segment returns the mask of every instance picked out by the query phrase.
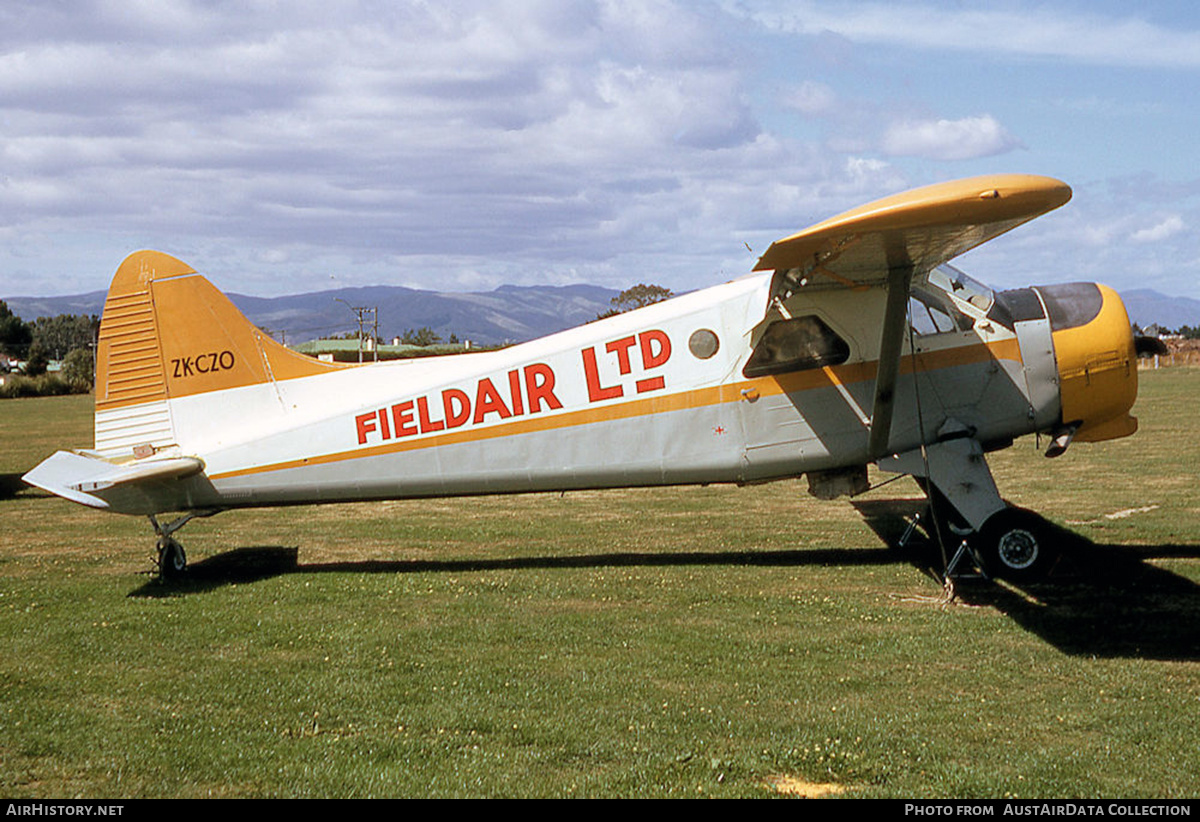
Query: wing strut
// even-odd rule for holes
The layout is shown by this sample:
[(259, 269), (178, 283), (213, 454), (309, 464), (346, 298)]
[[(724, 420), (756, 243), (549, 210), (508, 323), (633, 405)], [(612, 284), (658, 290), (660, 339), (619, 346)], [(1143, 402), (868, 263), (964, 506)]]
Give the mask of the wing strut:
[(889, 442), (895, 401), (895, 390), (897, 381), (907, 314), (910, 284), (913, 277), (913, 268), (911, 264), (890, 267), (888, 274), (886, 306), (880, 344), (880, 349), (868, 446), (868, 456), (872, 461), (886, 455)]

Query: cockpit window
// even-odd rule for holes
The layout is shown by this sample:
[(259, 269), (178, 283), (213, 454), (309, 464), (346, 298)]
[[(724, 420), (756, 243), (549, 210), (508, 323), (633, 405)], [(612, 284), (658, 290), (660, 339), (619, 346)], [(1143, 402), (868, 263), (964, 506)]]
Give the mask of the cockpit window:
[(932, 270), (928, 276), (928, 284), (932, 287), (953, 295), (957, 298), (969, 303), (984, 313), (988, 312), (994, 303), (995, 295), (992, 289), (972, 278), (960, 270), (949, 264), (944, 264)]
[(755, 377), (778, 373), (808, 369), (844, 363), (849, 357), (850, 351), (848, 343), (834, 332), (825, 322), (815, 315), (807, 315), (773, 322), (769, 325), (755, 348), (743, 370), (744, 376)]
[(919, 335), (927, 335), (951, 332), (957, 330), (970, 330), (973, 326), (973, 321), (965, 315), (943, 294), (937, 291), (920, 288), (913, 288), (909, 300), (909, 317), (914, 332)]

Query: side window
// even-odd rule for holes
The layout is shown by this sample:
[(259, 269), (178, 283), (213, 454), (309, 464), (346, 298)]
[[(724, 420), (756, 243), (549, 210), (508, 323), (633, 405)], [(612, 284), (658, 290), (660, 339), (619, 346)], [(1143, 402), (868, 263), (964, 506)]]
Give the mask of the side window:
[(831, 329), (818, 316), (808, 315), (774, 322), (770, 324), (752, 353), (743, 371), (744, 376), (755, 377), (840, 364), (848, 360), (850, 352), (849, 345)]

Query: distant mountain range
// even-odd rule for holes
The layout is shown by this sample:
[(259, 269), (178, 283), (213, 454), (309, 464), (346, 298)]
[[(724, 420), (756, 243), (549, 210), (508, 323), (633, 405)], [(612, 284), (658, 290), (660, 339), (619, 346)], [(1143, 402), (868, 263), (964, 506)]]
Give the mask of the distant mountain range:
[(1149, 289), (1134, 289), (1121, 294), (1131, 320), (1143, 328), (1156, 324), (1165, 329), (1175, 330), (1184, 325), (1200, 328), (1200, 300), (1177, 297), (1170, 297)]
[[(431, 328), (446, 340), (453, 333), (460, 339), (482, 344), (500, 344), (529, 340), (588, 322), (611, 308), (611, 299), (619, 293), (614, 290), (584, 284), (559, 287), (541, 286), (529, 287), (503, 286), (491, 292), (449, 293), (390, 286), (351, 288), (269, 298), (232, 294), (227, 295), (251, 322), (290, 344), (358, 330), (357, 316), (350, 307), (378, 308), (379, 336), (386, 341), (410, 329)], [(6, 297), (9, 308), (28, 323), (40, 316), (63, 314), (101, 315), (106, 292), (98, 291), (85, 294), (59, 297)]]
[[(609, 309), (616, 290), (582, 284), (560, 287), (539, 286), (531, 287), (503, 286), (491, 292), (448, 293), (389, 286), (350, 288), (270, 298), (231, 294), (230, 299), (254, 323), (290, 344), (358, 329), (356, 317), (340, 299), (354, 306), (378, 307), (380, 337), (388, 341), (410, 329), (429, 327), (445, 339), (452, 335), (481, 344), (496, 344), (529, 340), (587, 322)], [(1149, 289), (1136, 289), (1121, 294), (1133, 322), (1144, 328), (1154, 323), (1173, 330), (1185, 325), (1200, 327), (1200, 300), (1170, 297)], [(61, 297), (14, 297), (5, 299), (11, 310), (26, 321), (59, 314), (101, 314), (106, 292), (101, 291)]]

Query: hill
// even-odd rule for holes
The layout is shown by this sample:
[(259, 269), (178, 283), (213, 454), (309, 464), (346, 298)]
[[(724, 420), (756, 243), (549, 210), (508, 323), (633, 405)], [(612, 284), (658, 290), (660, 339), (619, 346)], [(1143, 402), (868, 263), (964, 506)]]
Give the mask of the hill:
[(1152, 324), (1173, 330), (1185, 325), (1195, 327), (1200, 325), (1200, 300), (1177, 297), (1170, 297), (1150, 289), (1134, 289), (1121, 294), (1132, 322), (1144, 328)]
[[(384, 340), (403, 334), (406, 330), (429, 327), (446, 339), (450, 334), (482, 344), (496, 344), (529, 340), (588, 322), (611, 307), (610, 301), (619, 292), (596, 286), (579, 284), (559, 287), (543, 286), (524, 287), (504, 286), (489, 292), (448, 293), (389, 286), (350, 288), (268, 298), (229, 293), (230, 300), (254, 323), (292, 344), (322, 336), (357, 330), (357, 318), (341, 300), (353, 306), (378, 307), (379, 333)], [(11, 310), (28, 323), (40, 316), (63, 314), (101, 314), (106, 293), (100, 291), (61, 297), (13, 297), (5, 299)]]
[[(451, 334), (486, 345), (529, 340), (590, 321), (609, 308), (616, 291), (592, 285), (579, 284), (561, 287), (539, 286), (529, 287), (503, 286), (491, 292), (448, 293), (390, 286), (350, 288), (269, 298), (233, 294), (228, 296), (251, 321), (291, 344), (319, 337), (358, 329), (355, 316), (340, 299), (354, 306), (378, 306), (380, 336), (386, 340), (412, 329), (430, 327), (445, 339)], [(1200, 326), (1200, 300), (1167, 296), (1149, 289), (1134, 289), (1121, 294), (1132, 321), (1142, 327), (1156, 324), (1173, 330), (1183, 325)], [(61, 297), (13, 297), (6, 300), (11, 310), (27, 322), (39, 317), (61, 314), (101, 314), (105, 293), (100, 291)]]

